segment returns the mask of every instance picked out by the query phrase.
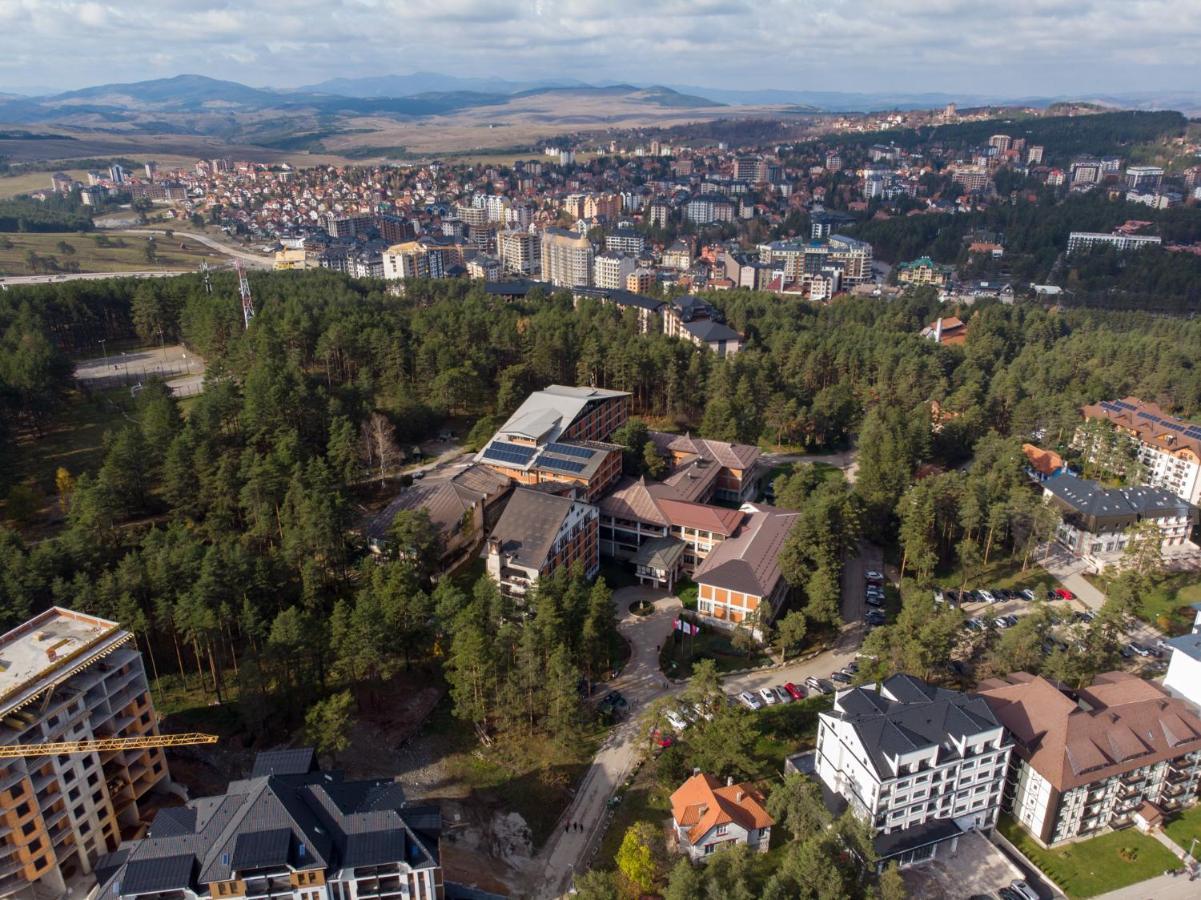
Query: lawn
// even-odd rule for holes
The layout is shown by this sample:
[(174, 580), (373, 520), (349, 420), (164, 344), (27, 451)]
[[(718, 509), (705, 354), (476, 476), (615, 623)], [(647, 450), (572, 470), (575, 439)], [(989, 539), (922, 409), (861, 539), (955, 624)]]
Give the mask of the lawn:
[(936, 572), (934, 582), (939, 587), (955, 589), (965, 588), (970, 590), (995, 588), (1015, 590), (1030, 588), (1043, 593), (1057, 586), (1056, 580), (1040, 566), (1032, 562), (1029, 568), (1023, 573), (1020, 558), (994, 558), (988, 566), (981, 568), (965, 580), (964, 573), (958, 565)]
[(1003, 816), (998, 826), (1004, 836), (1065, 891), (1072, 898), (1090, 897), (1140, 882), (1177, 867), (1179, 862), (1174, 855), (1153, 838), (1143, 835), (1132, 829), (1105, 834), (1098, 837), (1052, 849), (1041, 848), (1011, 817)]
[[(1140, 595), (1140, 603), (1136, 613), (1139, 618), (1170, 635), (1184, 634), (1190, 630), (1196, 613), (1189, 605), (1201, 601), (1201, 584), (1194, 573), (1178, 573), (1165, 577), (1150, 590)], [(1085, 576), (1102, 592), (1108, 592), (1108, 581), (1101, 576)]]
[[(83, 272), (109, 272), (140, 271), (156, 269), (173, 270), (197, 269), (203, 260), (224, 260), (223, 255), (192, 241), (186, 241), (184, 249), (180, 249), (181, 241), (163, 236), (156, 240), (157, 258), (155, 263), (147, 263), (145, 252), (149, 238), (145, 236), (65, 233), (0, 233), (0, 275), (13, 276), (55, 273), (70, 263)], [(31, 252), (44, 259), (54, 258), (59, 269), (52, 265), (42, 265), (35, 270), (28, 264), (27, 255)], [(103, 240), (109, 241), (113, 246), (100, 246)], [(69, 250), (60, 249), (60, 243), (65, 243)]]
[(673, 638), (680, 632), (673, 632), (673, 637), (665, 641), (660, 653), (660, 669), (674, 678), (685, 678), (691, 675), (693, 663), (702, 659), (714, 659), (720, 672), (726, 672), (770, 663), (769, 657), (757, 649), (746, 654), (734, 647), (729, 636), (711, 626), (702, 625), (700, 634), (690, 637), (682, 637), (678, 642)]
[(597, 856), (593, 864), (597, 869), (611, 869), (615, 867), (615, 858), (623, 837), (628, 828), (640, 821), (652, 822), (657, 824), (670, 817), (670, 790), (659, 782), (656, 773), (656, 767), (652, 759), (638, 771), (629, 789), (619, 793), (620, 800), (614, 810), (613, 818), (602, 839)]
[(1166, 834), (1179, 846), (1187, 852), (1191, 849), (1195, 838), (1201, 846), (1201, 806), (1195, 806), (1173, 817), (1164, 827)]
[(683, 579), (675, 585), (676, 596), (681, 602), (684, 608), (690, 610), (695, 611), (697, 607), (698, 587), (695, 583), (687, 579)]
[(782, 773), (786, 757), (815, 746), (818, 724), (818, 714), (832, 707), (833, 695), (815, 695), (798, 702), (782, 705), (771, 706), (756, 712), (759, 735), (754, 752), (764, 771), (773, 775)]

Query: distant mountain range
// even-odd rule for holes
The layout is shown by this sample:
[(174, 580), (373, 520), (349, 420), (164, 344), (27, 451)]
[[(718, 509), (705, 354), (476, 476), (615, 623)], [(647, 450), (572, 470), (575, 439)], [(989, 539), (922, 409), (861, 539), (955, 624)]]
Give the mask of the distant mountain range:
[[(31, 97), (0, 93), (0, 125), (52, 128), (139, 139), (170, 135), (252, 145), (276, 151), (302, 150), (340, 152), (388, 148), (409, 139), (393, 133), (428, 117), (461, 115), (456, 120), (470, 119), (476, 128), (509, 127), (505, 134), (519, 136), (522, 123), (535, 123), (545, 135), (547, 125), (568, 129), (619, 122), (635, 127), (695, 115), (697, 120), (756, 114), (754, 107), (769, 107), (793, 113), (935, 108), (954, 101), (962, 107), (1014, 105), (1043, 106), (1071, 99), (1139, 109), (1175, 109), (1194, 114), (1201, 110), (1201, 92), (1181, 91), (1071, 97), (989, 97), (977, 94), (832, 92), (786, 89), (742, 90), (683, 85), (591, 84), (572, 79), (523, 81), (420, 73), (333, 79), (292, 89), (256, 87), (196, 74), (128, 83), (117, 83)], [(497, 110), (473, 116), (472, 111)]]

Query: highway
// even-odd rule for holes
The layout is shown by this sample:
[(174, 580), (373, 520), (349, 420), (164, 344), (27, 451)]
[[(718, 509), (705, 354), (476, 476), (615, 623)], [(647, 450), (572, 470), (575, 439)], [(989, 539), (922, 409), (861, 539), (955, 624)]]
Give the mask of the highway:
[[(240, 260), (249, 266), (262, 269), (271, 269), (273, 265), (273, 260), (258, 254), (232, 247), (207, 235), (184, 231), (173, 231), (169, 240), (181, 239), (194, 241), (223, 254)], [(113, 230), (115, 234), (152, 235), (157, 238), (167, 240), (165, 229), (145, 228)]]

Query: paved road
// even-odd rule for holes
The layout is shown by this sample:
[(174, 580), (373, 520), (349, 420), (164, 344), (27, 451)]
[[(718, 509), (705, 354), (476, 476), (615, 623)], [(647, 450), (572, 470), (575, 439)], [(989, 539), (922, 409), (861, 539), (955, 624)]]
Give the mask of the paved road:
[[(614, 601), (621, 616), (618, 628), (631, 644), (632, 652), (630, 663), (610, 687), (622, 693), (630, 704), (629, 715), (611, 731), (581, 782), (573, 801), (547, 843), (529, 866), (535, 880), (530, 892), (539, 897), (560, 897), (569, 889), (574, 872), (584, 868), (604, 826), (606, 806), (619, 785), (627, 778), (646, 744), (641, 714), (652, 700), (669, 692), (666, 680), (659, 670), (658, 648), (671, 633), (673, 621), (681, 607), (678, 599), (648, 588), (630, 587), (614, 591)], [(655, 612), (647, 617), (637, 617), (628, 612), (629, 603), (642, 598), (654, 600)], [(584, 824), (585, 831), (564, 830), (565, 822)]]
[(1119, 890), (1096, 896), (1093, 900), (1194, 900), (1201, 895), (1201, 878), (1192, 882), (1187, 874), (1182, 873), (1175, 875), (1162, 875)]
[(192, 273), (192, 270), (151, 270), (144, 271), (107, 272), (89, 273), (71, 273), (51, 275), (13, 276), (0, 278), (0, 288), (5, 288), (13, 286), (93, 280), (117, 278), (150, 278), (173, 277), (180, 275)]
[[(183, 231), (174, 231), (169, 240), (181, 239), (194, 241), (223, 254), (241, 260), (251, 267), (269, 269), (273, 268), (273, 260), (264, 256), (239, 249), (203, 234)], [(141, 235), (151, 235), (166, 240), (165, 229), (145, 228), (137, 229), (121, 229), (118, 233)]]

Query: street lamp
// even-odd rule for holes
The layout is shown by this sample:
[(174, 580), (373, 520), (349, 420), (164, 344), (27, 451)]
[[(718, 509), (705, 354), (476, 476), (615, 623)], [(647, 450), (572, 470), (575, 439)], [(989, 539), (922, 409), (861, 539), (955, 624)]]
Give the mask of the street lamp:
[(102, 344), (103, 361), (103, 365), (107, 366), (106, 338), (102, 338), (98, 341)]

